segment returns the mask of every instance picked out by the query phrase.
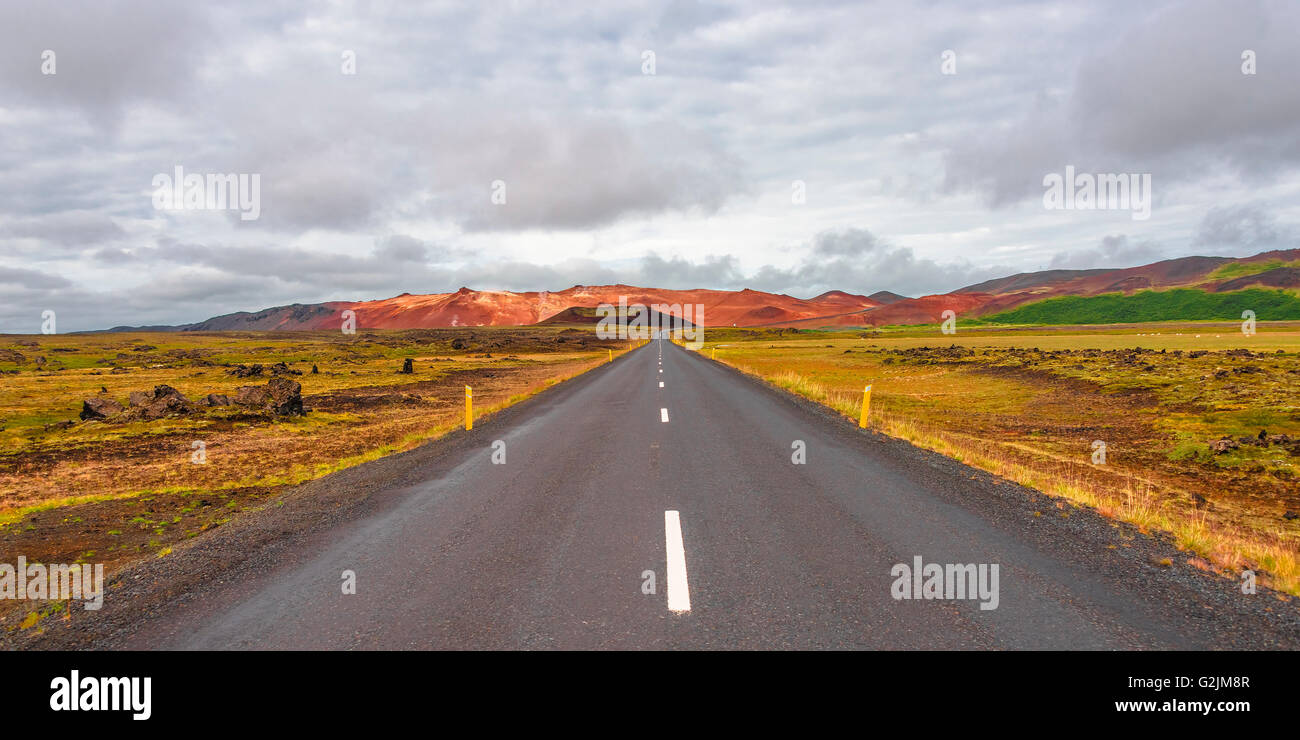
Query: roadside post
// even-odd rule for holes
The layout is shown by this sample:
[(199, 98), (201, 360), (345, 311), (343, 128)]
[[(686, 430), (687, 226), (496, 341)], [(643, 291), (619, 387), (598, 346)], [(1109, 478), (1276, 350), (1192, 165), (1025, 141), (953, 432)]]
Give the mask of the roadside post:
[(866, 428), (867, 426), (872, 387), (871, 385), (867, 385), (864, 390), (859, 427), (862, 428)]
[(465, 430), (472, 430), (473, 426), (472, 397), (472, 389), (469, 385), (465, 385)]

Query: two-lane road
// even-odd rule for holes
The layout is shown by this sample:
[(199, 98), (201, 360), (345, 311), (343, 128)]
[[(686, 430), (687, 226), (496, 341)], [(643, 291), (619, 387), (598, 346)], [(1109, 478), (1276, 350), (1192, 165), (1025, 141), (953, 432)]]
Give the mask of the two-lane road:
[[(1261, 596), (1241, 595), (1225, 580), (1155, 564), (1106, 520), (1085, 511), (1063, 519), (1045, 498), (904, 444), (871, 435), (667, 341), (656, 341), (531, 401), (507, 423), (488, 419), (473, 432), (482, 443), (445, 452), (440, 470), (390, 493), (383, 508), (337, 523), (312, 538), (311, 550), (263, 564), (256, 574), (229, 573), (169, 609), (153, 612), (113, 638), (110, 646), (144, 648), (650, 648), (983, 648), (1288, 647), (1298, 642), (1294, 608), (1268, 612)], [(996, 609), (981, 609), (979, 599), (894, 599), (892, 567), (919, 557), (926, 563), (998, 565)], [(356, 594), (343, 594), (344, 571), (355, 574)]]

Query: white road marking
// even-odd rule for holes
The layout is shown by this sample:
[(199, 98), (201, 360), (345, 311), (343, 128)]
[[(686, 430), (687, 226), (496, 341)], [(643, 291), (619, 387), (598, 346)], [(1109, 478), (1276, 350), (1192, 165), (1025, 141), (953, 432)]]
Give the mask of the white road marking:
[(663, 372), (662, 368), (660, 368), (659, 371), (661, 373)]
[(686, 612), (691, 610), (683, 541), (681, 530), (679, 511), (669, 509), (665, 514), (665, 529), (667, 560), (667, 602), (669, 610), (675, 612)]
[(659, 386), (660, 388), (664, 387), (664, 383), (663, 381), (659, 381)]
[(667, 423), (669, 420), (668, 413), (666, 408), (661, 408), (661, 422)]

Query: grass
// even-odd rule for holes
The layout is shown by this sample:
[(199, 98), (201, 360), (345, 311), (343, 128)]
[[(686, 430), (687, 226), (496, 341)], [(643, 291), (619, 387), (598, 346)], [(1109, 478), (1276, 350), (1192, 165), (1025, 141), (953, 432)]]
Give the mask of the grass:
[[(476, 424), (488, 422), (496, 412), (606, 362), (608, 348), (621, 355), (628, 343), (598, 341), (589, 329), (476, 327), (469, 329), (369, 332), (351, 336), (329, 333), (98, 334), (0, 338), (0, 357), (15, 359), (0, 385), (0, 549), (51, 562), (69, 562), (91, 551), (109, 572), (143, 556), (165, 556), (178, 544), (231, 521), (246, 511), (282, 503), (279, 493), (292, 486), (415, 447), (460, 428), (463, 422), (463, 385), (474, 386)], [(193, 399), (213, 392), (231, 394), (242, 385), (264, 384), (270, 377), (236, 378), (228, 373), (232, 366), (284, 362), (303, 373), (290, 378), (302, 384), (307, 416), (275, 418), (236, 408), (217, 408), (191, 415), (128, 423), (76, 422), (82, 399), (105, 394), (125, 403), (128, 393), (166, 383)], [(206, 442), (206, 464), (191, 463), (193, 440)], [(414, 375), (397, 373), (405, 356), (415, 359)]]
[(1300, 268), (1300, 260), (1288, 262), (1280, 260), (1271, 260), (1263, 262), (1234, 262), (1221, 266), (1206, 276), (1206, 282), (1214, 282), (1227, 280), (1259, 274), (1279, 268)]
[(1288, 291), (1257, 288), (1215, 294), (1190, 287), (1158, 291), (1146, 290), (1129, 295), (1115, 293), (1092, 296), (1062, 296), (1029, 303), (1008, 311), (981, 317), (981, 321), (987, 323), (1021, 325), (1061, 325), (1135, 323), (1182, 320), (1241, 320), (1244, 310), (1254, 311), (1258, 321), (1300, 320), (1300, 298)]
[[(936, 339), (936, 334), (797, 333), (775, 337), (768, 332), (710, 337), (709, 355), (716, 346), (718, 360), (858, 420), (864, 384), (873, 384), (871, 428), (1134, 525), (1145, 532), (1166, 531), (1177, 545), (1224, 575), (1249, 567), (1278, 590), (1300, 596), (1300, 520), (1285, 520), (1283, 510), (1300, 511), (1300, 489), (1294, 477), (1297, 460), (1282, 448), (1245, 446), (1228, 454), (1212, 454), (1207, 442), (1225, 436), (1254, 438), (1261, 429), (1300, 438), (1300, 332), (1291, 329), (1254, 335), (1206, 333), (1199, 325), (1169, 325), (1158, 331), (1055, 329), (971, 332)], [(1090, 443), (1096, 438), (1108, 442), (1107, 465), (1092, 465)]]

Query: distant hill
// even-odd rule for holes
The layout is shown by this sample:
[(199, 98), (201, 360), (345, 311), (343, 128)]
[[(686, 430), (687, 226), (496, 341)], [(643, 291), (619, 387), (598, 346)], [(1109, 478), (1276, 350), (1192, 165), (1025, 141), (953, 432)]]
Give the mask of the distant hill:
[[(1292, 291), (1300, 289), (1300, 249), (1271, 251), (1245, 258), (1193, 256), (1120, 269), (1054, 270), (1018, 274), (967, 286), (949, 293), (910, 298), (885, 290), (867, 296), (834, 289), (808, 299), (754, 290), (667, 290), (618, 284), (597, 286), (576, 285), (561, 291), (481, 291), (463, 287), (453, 293), (408, 294), (377, 300), (298, 304), (221, 315), (191, 324), (171, 327), (146, 327), (151, 330), (198, 331), (273, 330), (335, 330), (342, 325), (345, 310), (354, 312), (357, 329), (394, 329), (467, 326), (594, 323), (594, 314), (583, 311), (604, 304), (662, 305), (667, 313), (680, 317), (683, 305), (703, 305), (703, 326), (780, 327), (865, 327), (939, 322), (949, 309), (961, 317), (1015, 317), (1017, 324), (1037, 315), (1043, 323), (1098, 323), (1107, 315), (1126, 322), (1140, 319), (1112, 314), (1115, 307), (1190, 320), (1231, 313), (1235, 298), (1220, 302), (1179, 293), (1159, 298), (1160, 293), (1183, 289), (1203, 294), (1233, 295), (1252, 288)], [(1017, 313), (1019, 308), (1065, 297), (1130, 296), (1149, 292), (1157, 295), (1118, 305), (1113, 297), (1097, 302), (1067, 301)], [(117, 327), (111, 331), (139, 330), (131, 327)], [(1252, 308), (1266, 321), (1259, 307)]]
[(883, 305), (887, 305), (895, 303), (899, 301), (909, 300), (909, 297), (888, 291), (879, 291), (868, 296), (869, 299)]
[[(607, 317), (597, 311), (596, 307), (570, 307), (536, 323), (536, 325), (553, 326), (595, 326)], [(693, 328), (696, 324), (691, 321), (685, 321), (680, 314), (669, 314), (654, 310), (647, 306), (646, 311), (645, 326), (650, 327), (680, 327), (684, 329)], [(628, 321), (637, 320), (635, 316), (630, 316)], [(617, 311), (612, 316), (620, 316)]]
[(1164, 291), (1141, 291), (1131, 295), (1117, 293), (1094, 296), (1061, 296), (1031, 303), (1009, 311), (983, 316), (982, 320), (995, 323), (1048, 325), (1130, 323), (1185, 320), (1241, 320), (1244, 311), (1252, 310), (1260, 320), (1300, 320), (1300, 297), (1284, 291), (1255, 288), (1231, 292), (1214, 293), (1198, 289), (1176, 288)]

